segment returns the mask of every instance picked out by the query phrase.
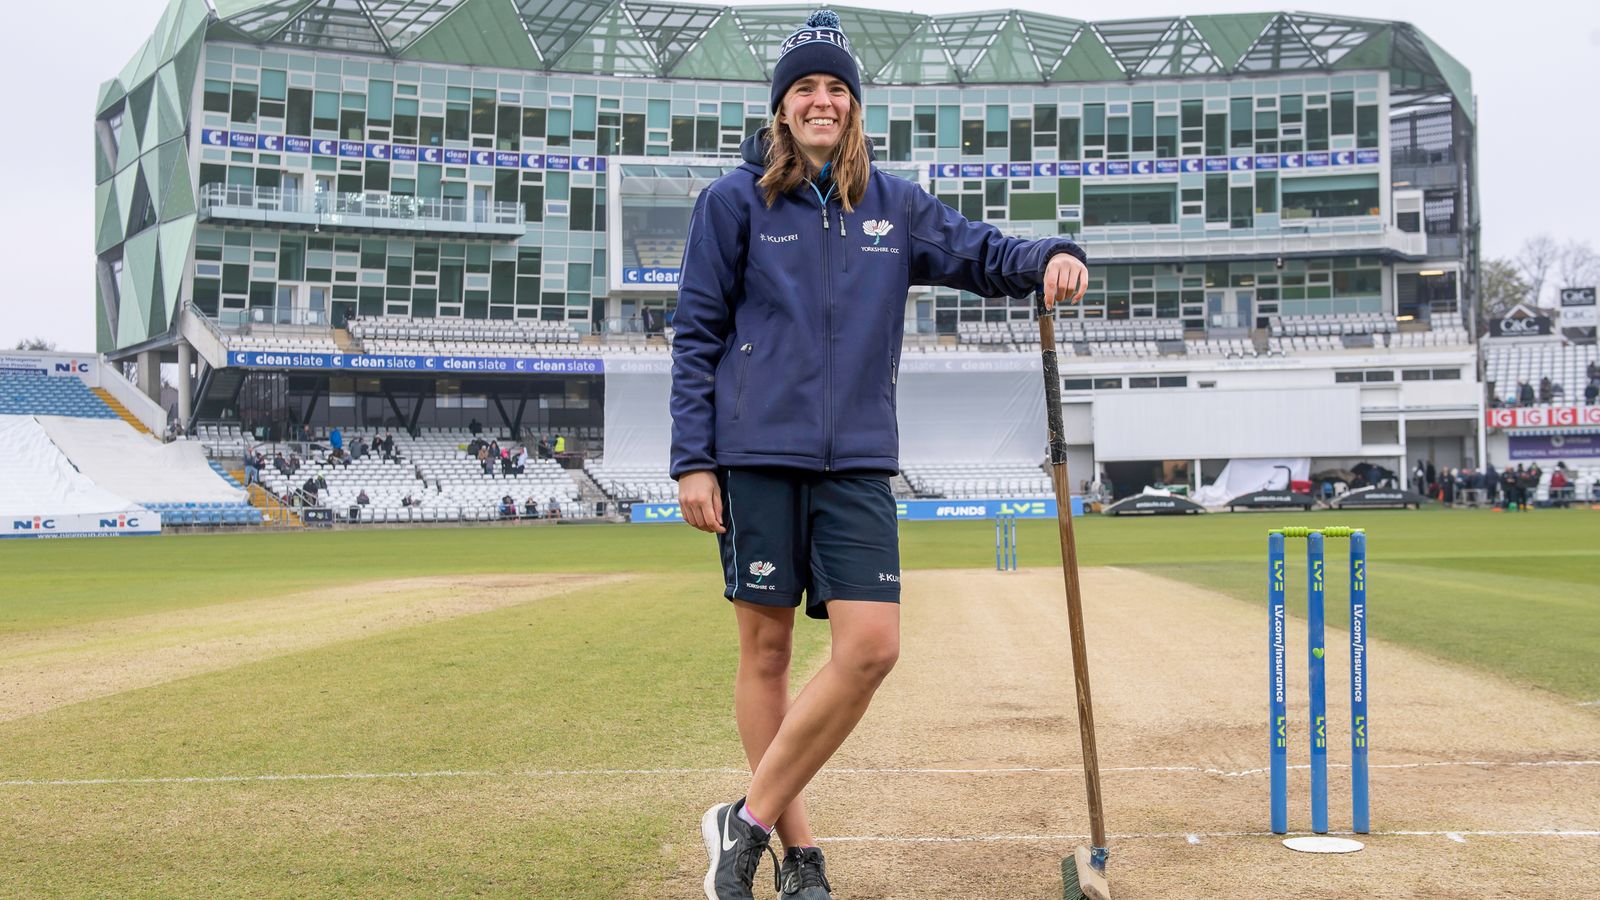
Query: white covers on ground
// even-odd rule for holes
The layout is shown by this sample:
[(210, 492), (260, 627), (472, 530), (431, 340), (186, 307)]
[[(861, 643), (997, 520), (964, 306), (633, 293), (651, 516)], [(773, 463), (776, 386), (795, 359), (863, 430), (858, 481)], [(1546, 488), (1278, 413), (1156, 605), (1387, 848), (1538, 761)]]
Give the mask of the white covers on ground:
[(83, 475), (102, 484), (115, 484), (130, 498), (139, 503), (204, 502), (247, 503), (247, 494), (224, 480), (208, 465), (201, 443), (189, 441), (162, 444), (137, 431), (123, 421), (44, 416), (37, 419), (49, 437)]
[[(135, 504), (101, 487), (74, 467), (53, 442), (43, 426), (33, 416), (0, 416), (0, 458), (6, 462), (0, 466), (0, 516), (67, 515), (93, 515), (126, 512), (137, 508)], [(70, 420), (88, 422), (97, 420)]]
[(1204, 486), (1194, 493), (1193, 500), (1209, 508), (1223, 506), (1231, 499), (1252, 492), (1271, 489), (1284, 490), (1289, 488), (1289, 480), (1308, 480), (1310, 459), (1306, 457), (1294, 458), (1234, 459), (1228, 462), (1213, 484)]

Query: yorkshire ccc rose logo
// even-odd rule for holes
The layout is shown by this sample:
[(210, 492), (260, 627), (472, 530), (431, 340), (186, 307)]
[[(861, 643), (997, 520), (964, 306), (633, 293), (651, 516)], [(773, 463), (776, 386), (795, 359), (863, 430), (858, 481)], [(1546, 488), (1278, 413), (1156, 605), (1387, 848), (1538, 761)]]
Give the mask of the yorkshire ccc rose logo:
[(767, 576), (771, 574), (775, 571), (775, 566), (770, 562), (761, 561), (751, 562), (748, 570), (750, 574), (757, 576), (758, 584)]
[(882, 237), (891, 231), (894, 226), (888, 220), (868, 220), (862, 225), (862, 229), (865, 234), (874, 237), (874, 246), (880, 245)]

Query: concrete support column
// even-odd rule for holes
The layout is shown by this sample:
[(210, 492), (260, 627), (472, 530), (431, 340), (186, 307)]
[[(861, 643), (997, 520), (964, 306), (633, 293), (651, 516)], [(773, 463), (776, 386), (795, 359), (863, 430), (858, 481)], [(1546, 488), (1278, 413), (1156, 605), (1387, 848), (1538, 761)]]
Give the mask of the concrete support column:
[(1483, 391), (1479, 391), (1478, 404), (1473, 432), (1476, 439), (1475, 443), (1477, 456), (1474, 466), (1475, 469), (1481, 472), (1487, 464), (1487, 446), (1486, 403)]
[(178, 370), (177, 374), (179, 423), (182, 428), (187, 429), (192, 415), (193, 383), (191, 368), (193, 364), (194, 352), (189, 343), (180, 340), (178, 344)]
[(159, 405), (161, 397), (160, 364), (160, 353), (156, 351), (147, 351), (137, 355), (137, 386), (141, 392)]
[(1409, 470), (1410, 466), (1409, 449), (1407, 444), (1406, 423), (1405, 417), (1402, 413), (1397, 419), (1398, 433), (1398, 440), (1401, 450), (1401, 457), (1399, 471), (1399, 485), (1402, 490), (1409, 490)]

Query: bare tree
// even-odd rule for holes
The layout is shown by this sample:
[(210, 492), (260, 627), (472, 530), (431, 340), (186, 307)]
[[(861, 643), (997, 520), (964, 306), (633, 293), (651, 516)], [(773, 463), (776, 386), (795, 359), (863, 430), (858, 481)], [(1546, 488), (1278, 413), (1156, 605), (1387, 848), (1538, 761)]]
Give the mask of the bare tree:
[(34, 338), (19, 340), (16, 344), (13, 349), (25, 351), (57, 351), (57, 344), (39, 337)]
[(1563, 256), (1563, 248), (1547, 234), (1539, 234), (1525, 241), (1514, 259), (1517, 271), (1528, 287), (1527, 302), (1537, 306), (1542, 297), (1550, 275)]
[(1489, 322), (1504, 315), (1517, 305), (1530, 299), (1530, 289), (1519, 273), (1518, 266), (1514, 261), (1503, 258), (1491, 258), (1484, 261), (1480, 270), (1481, 284), (1481, 300), (1479, 309), (1480, 323), (1480, 333), (1487, 333)]
[(1574, 239), (1563, 246), (1556, 269), (1558, 288), (1572, 288), (1595, 287), (1600, 278), (1600, 255), (1586, 242)]

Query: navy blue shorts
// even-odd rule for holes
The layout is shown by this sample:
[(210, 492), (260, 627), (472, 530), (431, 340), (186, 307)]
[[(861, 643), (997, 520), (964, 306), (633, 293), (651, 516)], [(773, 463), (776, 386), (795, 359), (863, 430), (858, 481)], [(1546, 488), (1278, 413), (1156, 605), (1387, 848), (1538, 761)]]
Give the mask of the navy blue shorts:
[(721, 468), (717, 471), (722, 492), (725, 533), (718, 536), (725, 577), (725, 597), (765, 606), (796, 608), (804, 595), (808, 617), (827, 619), (826, 601), (837, 599), (899, 602), (900, 577), (896, 507), (888, 474), (827, 474), (780, 468)]

